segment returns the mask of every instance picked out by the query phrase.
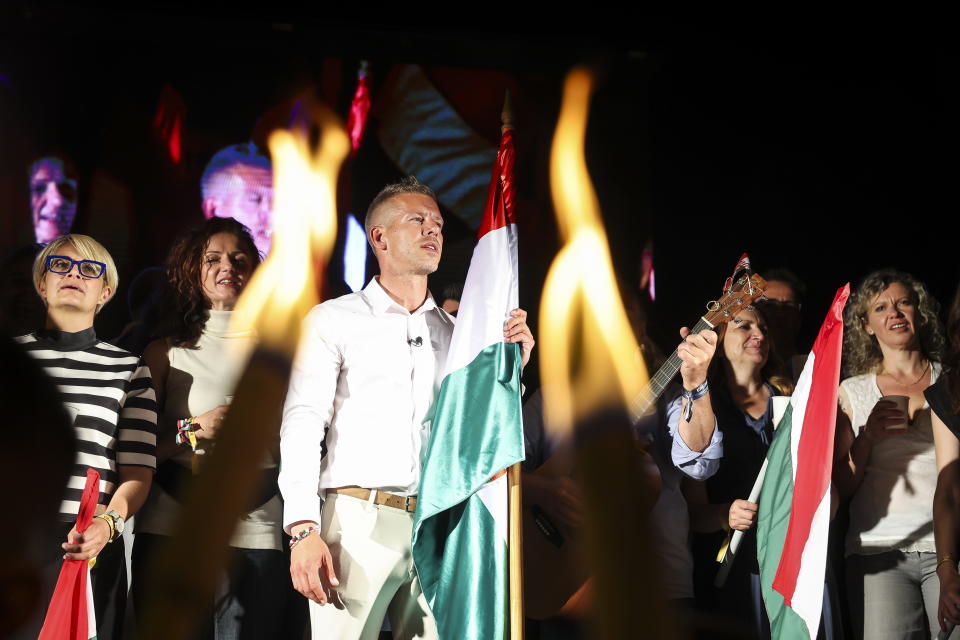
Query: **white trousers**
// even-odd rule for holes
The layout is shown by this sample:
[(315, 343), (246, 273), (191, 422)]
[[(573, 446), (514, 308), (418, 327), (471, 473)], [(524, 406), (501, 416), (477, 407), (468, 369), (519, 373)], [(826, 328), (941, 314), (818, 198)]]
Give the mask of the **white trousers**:
[(321, 606), (310, 600), (311, 635), (314, 640), (377, 640), (384, 617), (388, 617), (395, 640), (438, 638), (436, 624), (427, 604), (414, 569), (411, 551), (411, 539), (414, 514), (340, 494), (327, 494), (321, 518), (321, 534), (332, 554), (334, 568), (340, 585), (331, 593), (328, 604)]

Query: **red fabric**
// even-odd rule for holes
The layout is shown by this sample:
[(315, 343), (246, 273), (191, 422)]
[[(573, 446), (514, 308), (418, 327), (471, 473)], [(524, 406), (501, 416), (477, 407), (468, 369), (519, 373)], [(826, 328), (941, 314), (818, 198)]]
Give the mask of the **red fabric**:
[(508, 129), (502, 133), (501, 140), (494, 165), (486, 204), (478, 235), (478, 240), (490, 231), (504, 227), (510, 224), (516, 224), (514, 204), (515, 195), (514, 172), (515, 153), (512, 130)]
[(831, 478), (843, 328), (843, 310), (850, 293), (849, 283), (838, 291), (813, 347), (814, 369), (797, 454), (794, 488), (790, 519), (778, 568), (771, 587), (782, 594), (786, 605), (791, 606), (804, 549), (807, 543), (814, 515), (825, 494), (829, 491)]
[(186, 107), (184, 100), (178, 92), (170, 85), (165, 85), (161, 92), (160, 99), (154, 119), (153, 124), (156, 135), (164, 141), (173, 164), (179, 164), (182, 157), (182, 130)]
[[(64, 560), (63, 564), (38, 640), (88, 640), (87, 589), (87, 582), (89, 575), (89, 560)], [(88, 469), (85, 487), (79, 507), (76, 526), (78, 532), (83, 533), (91, 523), (98, 500), (100, 476), (96, 470)]]
[(347, 124), (347, 130), (351, 138), (352, 146), (352, 153), (355, 154), (359, 147), (366, 124), (371, 105), (366, 73), (361, 72), (359, 76), (357, 86), (351, 104)]

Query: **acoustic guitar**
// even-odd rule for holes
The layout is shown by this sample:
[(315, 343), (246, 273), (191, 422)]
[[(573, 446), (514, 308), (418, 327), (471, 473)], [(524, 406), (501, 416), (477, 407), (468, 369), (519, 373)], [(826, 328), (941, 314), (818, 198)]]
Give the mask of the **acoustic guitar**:
[[(561, 522), (555, 522), (540, 505), (523, 503), (523, 520), (524, 603), (526, 616), (533, 619), (544, 619), (557, 616), (584, 617), (590, 608), (590, 573), (578, 542), (578, 533)], [(691, 334), (715, 328), (727, 322), (763, 295), (766, 282), (758, 275), (744, 272), (728, 281), (723, 297), (707, 304), (707, 311), (691, 329)], [(650, 379), (644, 389), (629, 405), (629, 411), (635, 423), (648, 414), (681, 367), (682, 362), (675, 351)], [(533, 473), (546, 478), (571, 477), (574, 473), (571, 455), (561, 449)], [(659, 473), (650, 455), (644, 454), (643, 473), (659, 494)], [(653, 500), (646, 507), (651, 510), (657, 496), (653, 494)]]

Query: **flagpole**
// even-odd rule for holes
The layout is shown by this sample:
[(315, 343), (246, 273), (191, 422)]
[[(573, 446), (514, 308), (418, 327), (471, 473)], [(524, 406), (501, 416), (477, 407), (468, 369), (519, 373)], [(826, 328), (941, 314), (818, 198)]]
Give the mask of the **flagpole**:
[[(729, 540), (728, 546), (721, 561), (721, 566), (714, 580), (714, 586), (721, 589), (724, 585), (736, 556), (738, 549), (745, 532), (741, 530), (734, 530)], [(767, 466), (767, 459), (765, 458), (756, 480), (748, 497), (748, 501), (756, 503), (758, 501), (760, 492), (766, 472)]]
[[(524, 636), (523, 568), (522, 555), (522, 507), (521, 484), (521, 463), (518, 462), (510, 467), (507, 474), (509, 543), (508, 552), (510, 630), (510, 640), (523, 640)], [(513, 129), (511, 95), (509, 89), (505, 93), (503, 108), (501, 114), (501, 133)]]
[(507, 476), (509, 512), (509, 583), (510, 605), (510, 640), (523, 640), (524, 636), (523, 577), (522, 552), (522, 533), (521, 470), (521, 463), (516, 463), (509, 468)]

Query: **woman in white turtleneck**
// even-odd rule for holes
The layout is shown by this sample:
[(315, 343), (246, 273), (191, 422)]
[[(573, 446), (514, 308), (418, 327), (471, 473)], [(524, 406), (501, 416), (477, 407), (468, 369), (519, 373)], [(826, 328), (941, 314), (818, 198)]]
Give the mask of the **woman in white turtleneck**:
[[(157, 452), (158, 470), (153, 489), (137, 520), (133, 561), (135, 606), (151, 598), (149, 578), (140, 581), (158, 545), (174, 532), (180, 508), (193, 475), (202, 468), (204, 453), (214, 447), (234, 390), (256, 340), (252, 332), (231, 330), (230, 323), (234, 307), (261, 258), (247, 229), (231, 218), (211, 218), (201, 227), (184, 235), (174, 246), (167, 260), (168, 296), (165, 338), (151, 343), (143, 357), (155, 370), (154, 378), (160, 411)], [(196, 635), (221, 639), (247, 637), (280, 637), (290, 580), (282, 547), (280, 521), (283, 507), (276, 489), (277, 454), (275, 450), (260, 468), (261, 488), (250, 512), (243, 516), (229, 544), (233, 549), (230, 566), (211, 605), (213, 613)], [(193, 432), (196, 450), (183, 429)], [(198, 536), (202, 534), (202, 523), (198, 523)]]

